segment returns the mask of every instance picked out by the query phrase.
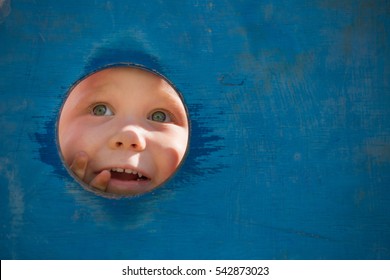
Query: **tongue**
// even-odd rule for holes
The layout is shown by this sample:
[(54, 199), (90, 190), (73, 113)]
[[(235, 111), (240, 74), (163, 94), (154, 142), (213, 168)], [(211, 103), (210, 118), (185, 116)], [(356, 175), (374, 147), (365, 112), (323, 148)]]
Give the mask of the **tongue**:
[(137, 174), (131, 174), (123, 172), (111, 172), (111, 178), (119, 180), (130, 181), (135, 181), (139, 178)]

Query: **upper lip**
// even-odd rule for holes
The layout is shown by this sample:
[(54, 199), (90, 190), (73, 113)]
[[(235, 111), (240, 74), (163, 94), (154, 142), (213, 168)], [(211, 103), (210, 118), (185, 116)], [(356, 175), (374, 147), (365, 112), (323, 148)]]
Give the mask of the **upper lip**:
[(119, 166), (104, 167), (106, 168), (99, 169), (101, 170), (95, 173), (99, 173), (104, 170), (120, 172), (125, 172), (130, 174), (130, 173), (134, 174), (138, 174), (139, 178), (143, 176), (149, 179), (150, 179), (150, 176), (144, 171), (134, 167), (130, 166), (126, 165), (128, 166), (117, 165)]

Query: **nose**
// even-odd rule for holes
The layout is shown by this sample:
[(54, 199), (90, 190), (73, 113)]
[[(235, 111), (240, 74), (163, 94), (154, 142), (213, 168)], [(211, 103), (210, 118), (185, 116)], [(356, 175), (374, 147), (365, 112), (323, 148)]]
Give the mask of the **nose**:
[(139, 152), (143, 151), (146, 147), (146, 140), (143, 132), (141, 128), (134, 126), (128, 126), (123, 128), (114, 134), (109, 140), (109, 145), (111, 149), (116, 149), (131, 150)]

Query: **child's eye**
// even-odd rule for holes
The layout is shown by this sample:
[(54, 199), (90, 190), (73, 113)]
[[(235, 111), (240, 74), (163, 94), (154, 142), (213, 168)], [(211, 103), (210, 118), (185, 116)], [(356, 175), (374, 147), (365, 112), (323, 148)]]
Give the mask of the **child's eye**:
[(167, 123), (172, 122), (172, 119), (169, 113), (162, 110), (157, 110), (153, 112), (152, 112), (148, 118), (149, 119), (156, 122), (163, 122)]
[(108, 106), (107, 106), (103, 104), (97, 104), (99, 105), (95, 105), (92, 109), (92, 114), (98, 116), (109, 116), (113, 115), (113, 113)]

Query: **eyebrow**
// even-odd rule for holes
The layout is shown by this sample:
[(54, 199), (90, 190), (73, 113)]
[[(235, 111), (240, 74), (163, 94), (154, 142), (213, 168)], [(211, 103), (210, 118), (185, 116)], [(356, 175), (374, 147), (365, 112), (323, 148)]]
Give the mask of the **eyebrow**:
[(172, 90), (168, 90), (162, 89), (164, 90), (159, 90), (157, 95), (155, 96), (158, 97), (162, 97), (161, 101), (156, 102), (157, 104), (161, 103), (161, 106), (164, 107), (164, 105), (169, 107), (176, 112), (179, 113), (181, 118), (186, 118), (186, 111), (183, 100), (182, 99), (180, 95), (172, 88)]
[(77, 88), (75, 87), (72, 91), (71, 89), (70, 95), (74, 94), (76, 99), (74, 103), (74, 106), (72, 106), (72, 110), (80, 110), (84, 112), (85, 110), (89, 109), (90, 105), (94, 103), (95, 102), (102, 101), (98, 99), (106, 99), (108, 95), (107, 95), (105, 90), (104, 89), (92, 88), (84, 88), (82, 87), (77, 89), (77, 93), (73, 91)]
[(179, 94), (175, 91), (168, 90), (162, 89), (164, 90), (158, 90), (157, 93), (157, 97), (161, 96), (161, 98), (165, 100), (167, 99), (172, 103), (182, 103), (182, 100)]
[(100, 85), (97, 87), (84, 88), (80, 89), (83, 93), (84, 95), (84, 99), (89, 100), (104, 97), (106, 97), (113, 92), (110, 89), (111, 85), (107, 84), (106, 85), (102, 84), (104, 85)]

